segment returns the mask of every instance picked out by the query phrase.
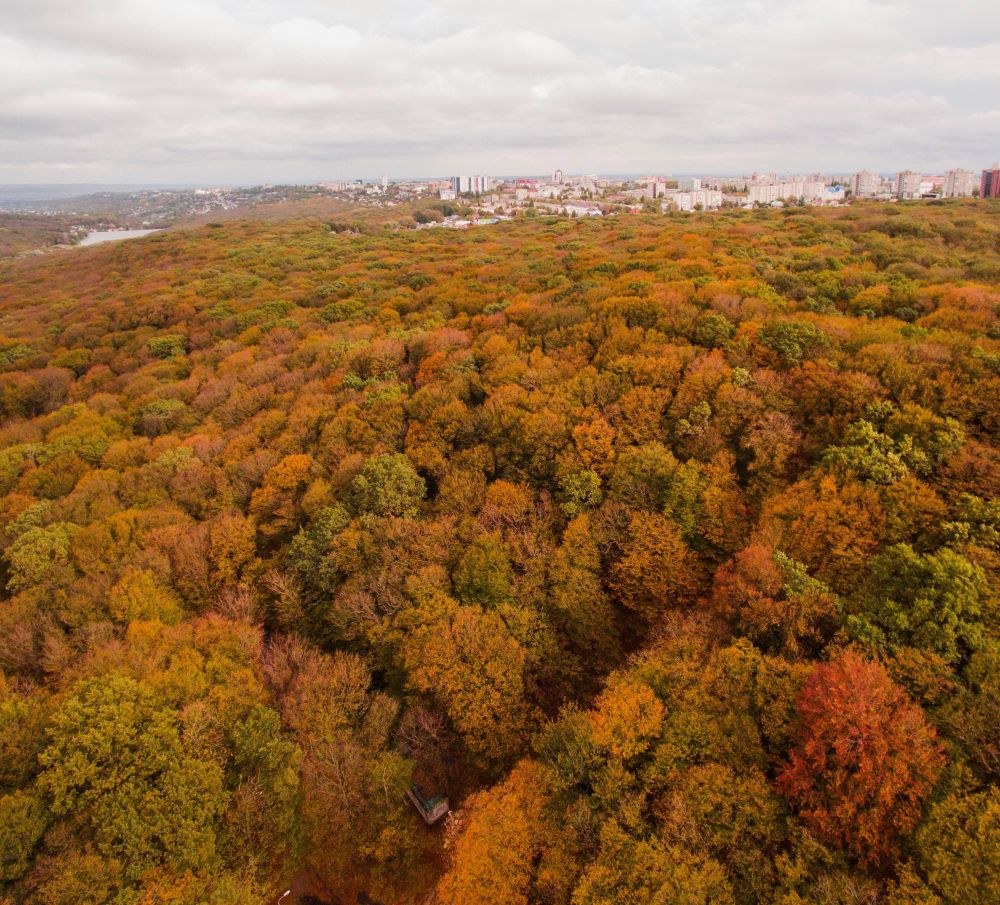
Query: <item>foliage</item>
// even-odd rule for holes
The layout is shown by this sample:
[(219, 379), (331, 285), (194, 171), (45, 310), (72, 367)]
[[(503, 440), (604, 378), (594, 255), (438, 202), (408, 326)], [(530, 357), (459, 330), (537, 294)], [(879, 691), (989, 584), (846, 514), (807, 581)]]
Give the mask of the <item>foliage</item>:
[(916, 553), (909, 545), (900, 544), (887, 548), (872, 561), (868, 590), (864, 593), (863, 615), (849, 622), (860, 637), (872, 640), (876, 646), (892, 649), (904, 645), (928, 649), (950, 661), (956, 661), (980, 645), (982, 638), (982, 603), (987, 591), (986, 577), (979, 567), (949, 547), (925, 554)]
[(125, 881), (133, 882), (150, 869), (165, 863), (178, 871), (208, 867), (215, 856), (214, 822), (225, 806), (222, 771), (215, 765), (184, 753), (179, 727), (172, 713), (156, 707), (151, 691), (136, 681), (112, 674), (84, 682), (62, 705), (53, 718), (49, 745), (38, 759), (43, 768), (39, 782), (54, 815), (70, 818), (93, 839), (102, 855), (120, 860)]
[(918, 862), (931, 888), (947, 903), (995, 900), (1000, 892), (1000, 796), (995, 788), (976, 793), (950, 796), (932, 807), (927, 823), (916, 836)]
[[(995, 794), (1000, 775), (1000, 455), (1000, 273), (995, 265), (1000, 207), (963, 200), (936, 205), (716, 212), (705, 216), (528, 217), (463, 231), (412, 228), (409, 210), (285, 208), (81, 252), (73, 249), (0, 261), (0, 900), (48, 903), (271, 903), (295, 876), (309, 876), (320, 898), (455, 902), (925, 902), (995, 899)], [(448, 832), (428, 831), (404, 794), (412, 783), (450, 799)]]
[(407, 457), (401, 454), (380, 455), (368, 461), (352, 484), (356, 505), (360, 511), (381, 515), (392, 515), (402, 517), (415, 517), (420, 500), (426, 492), (425, 482), (416, 472)]
[(943, 758), (934, 733), (919, 710), (890, 679), (881, 666), (849, 651), (833, 663), (818, 665), (795, 703), (800, 724), (789, 762), (779, 778), (779, 785), (809, 826), (822, 840), (842, 848), (864, 864), (883, 863), (895, 853), (898, 837), (914, 828), (920, 816), (920, 805), (936, 780)]

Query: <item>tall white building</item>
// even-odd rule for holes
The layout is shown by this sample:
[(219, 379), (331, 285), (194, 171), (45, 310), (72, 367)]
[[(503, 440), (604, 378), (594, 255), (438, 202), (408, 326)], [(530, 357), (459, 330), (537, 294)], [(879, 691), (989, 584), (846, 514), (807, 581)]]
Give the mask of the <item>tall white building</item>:
[(896, 177), (895, 188), (896, 197), (901, 200), (919, 198), (921, 191), (922, 175), (909, 170), (905, 170), (898, 173)]
[(973, 195), (976, 184), (975, 174), (971, 171), (959, 168), (946, 171), (944, 176), (943, 193), (944, 197), (969, 197)]
[(492, 186), (492, 177), (481, 175), (474, 176), (460, 176), (454, 177), (452, 181), (455, 192), (459, 194), (467, 193), (480, 194), (488, 192)]
[(868, 171), (861, 171), (854, 174), (851, 183), (851, 189), (853, 196), (858, 198), (873, 197), (877, 196), (881, 190), (881, 179), (878, 174)]
[(702, 189), (702, 179), (695, 177), (680, 177), (678, 180), (678, 189), (681, 191), (692, 191)]

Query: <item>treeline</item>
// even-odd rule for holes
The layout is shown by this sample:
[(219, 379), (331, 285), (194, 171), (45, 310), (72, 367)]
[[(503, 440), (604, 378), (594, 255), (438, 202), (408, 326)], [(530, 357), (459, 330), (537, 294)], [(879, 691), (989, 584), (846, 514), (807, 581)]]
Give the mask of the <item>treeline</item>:
[[(537, 218), (465, 231), (403, 231), (315, 219), (236, 221), (0, 266), (0, 888), (6, 904), (266, 904), (303, 870), (318, 893), (348, 897), (363, 889), (390, 903), (424, 901), (432, 888), (447, 905), (603, 905), (721, 903), (948, 905), (1000, 898), (1000, 627), (997, 614), (1000, 537), (1000, 207), (960, 203), (583, 220)], [(404, 795), (411, 783), (448, 795), (456, 811), (445, 831), (426, 829)]]

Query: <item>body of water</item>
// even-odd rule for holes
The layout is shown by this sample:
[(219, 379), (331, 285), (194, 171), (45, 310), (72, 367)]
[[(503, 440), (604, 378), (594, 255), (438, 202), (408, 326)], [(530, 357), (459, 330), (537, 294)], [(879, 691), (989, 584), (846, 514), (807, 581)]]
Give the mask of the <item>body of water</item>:
[(142, 237), (159, 231), (155, 229), (142, 229), (138, 230), (128, 230), (94, 231), (89, 233), (79, 244), (82, 246), (88, 246), (111, 241), (117, 241)]

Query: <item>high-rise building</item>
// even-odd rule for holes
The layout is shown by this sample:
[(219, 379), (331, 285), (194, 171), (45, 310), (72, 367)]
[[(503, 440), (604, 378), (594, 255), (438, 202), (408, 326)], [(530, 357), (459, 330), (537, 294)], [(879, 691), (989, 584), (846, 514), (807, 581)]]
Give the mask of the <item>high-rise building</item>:
[(702, 188), (702, 179), (695, 177), (680, 177), (678, 180), (678, 189), (681, 191), (694, 191)]
[(881, 186), (881, 179), (878, 174), (868, 171), (861, 171), (853, 175), (851, 182), (851, 190), (853, 195), (858, 198), (873, 197), (877, 196), (880, 192)]
[(1000, 162), (995, 162), (990, 169), (987, 169), (982, 172), (980, 186), (980, 198), (1000, 198)]
[(897, 173), (895, 188), (896, 197), (901, 200), (920, 198), (921, 183), (923, 178), (921, 174), (907, 170)]
[(553, 183), (559, 185), (563, 184), (564, 180), (564, 175), (562, 169), (555, 169), (553, 176)]
[(469, 193), (478, 194), (482, 194), (488, 192), (493, 184), (490, 176), (476, 175), (474, 176), (460, 176), (454, 177), (452, 181), (454, 189), (457, 194)]
[(967, 197), (973, 194), (975, 186), (974, 174), (970, 171), (959, 168), (945, 171), (942, 192), (945, 197)]

